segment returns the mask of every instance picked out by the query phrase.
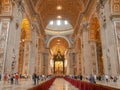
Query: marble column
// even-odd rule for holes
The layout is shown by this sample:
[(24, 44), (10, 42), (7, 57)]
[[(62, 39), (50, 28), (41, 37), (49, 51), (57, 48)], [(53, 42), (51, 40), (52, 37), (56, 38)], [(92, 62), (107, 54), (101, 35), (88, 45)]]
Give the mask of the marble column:
[(43, 74), (46, 75), (48, 74), (48, 53), (43, 53)]
[(6, 68), (6, 64), (7, 60), (6, 62), (7, 47), (8, 40), (9, 30), (10, 30), (9, 27), (10, 23), (10, 19), (1, 19), (1, 23), (0, 34), (0, 72), (3, 73), (1, 74), (6, 73), (7, 67)]
[(79, 62), (80, 64), (79, 56), (79, 52), (77, 52), (76, 55), (76, 63), (77, 61), (76, 66), (76, 74), (79, 75), (79, 69), (80, 67)]
[(41, 56), (38, 48), (38, 74), (41, 74), (41, 60), (40, 58)]
[(85, 71), (85, 75), (88, 75), (92, 73), (92, 66), (90, 57), (90, 53), (91, 53), (88, 41), (88, 30), (84, 30), (83, 33), (83, 57), (84, 65), (83, 65), (85, 70), (83, 71)]
[[(39, 48), (38, 44), (39, 46), (38, 42), (39, 44), (38, 39), (39, 41), (37, 33), (35, 33), (35, 51), (34, 49), (35, 55), (35, 66), (34, 64), (35, 68), (35, 71), (38, 75), (39, 73), (39, 65), (40, 67), (39, 63), (40, 64), (39, 56), (38, 52), (39, 54), (38, 46)], [(32, 51), (32, 53), (33, 53), (33, 52)]]
[(66, 73), (64, 74), (69, 75), (70, 75), (70, 70), (71, 72), (70, 65), (70, 61), (69, 50), (68, 51), (66, 55), (66, 63), (67, 61), (66, 66)]
[(101, 37), (102, 45), (103, 56), (104, 68), (104, 73), (108, 75), (117, 75), (118, 71), (118, 59), (116, 45), (115, 38), (116, 38), (115, 36), (114, 25), (112, 21), (110, 19), (111, 13), (110, 9), (111, 11), (109, 4), (110, 6), (109, 2), (106, 2), (105, 7), (104, 5), (103, 9), (99, 10), (102, 12), (99, 14), (100, 26)]
[(70, 51), (70, 73), (71, 75), (75, 75), (75, 71), (76, 73), (75, 68), (75, 62), (76, 64), (75, 59), (75, 53), (71, 53)]
[(52, 74), (51, 70), (52, 72), (51, 68), (52, 70), (51, 65), (51, 61), (52, 59), (49, 52), (48, 57), (48, 75)]
[(82, 73), (82, 66), (81, 57), (81, 53), (79, 51), (76, 56), (77, 60), (77, 64), (76, 62), (77, 66), (77, 75), (83, 74)]
[(118, 73), (119, 76), (120, 72), (120, 27), (119, 29), (120, 23), (120, 18), (118, 21), (118, 18), (113, 18), (113, 20), (112, 20), (114, 25), (115, 31), (115, 39), (116, 43), (117, 55), (118, 59), (117, 63), (118, 61), (118, 67), (117, 69)]
[(92, 74), (93, 74), (97, 75), (98, 73), (98, 68), (97, 55), (96, 48), (97, 50), (96, 46), (96, 42), (95, 41), (91, 41), (90, 43), (91, 51), (91, 58), (92, 62), (91, 60), (92, 66)]
[(23, 70), (22, 74), (23, 74), (27, 75), (29, 72), (28, 73), (29, 69), (29, 65), (30, 55), (30, 41), (25, 41), (24, 52), (24, 57), (23, 66)]

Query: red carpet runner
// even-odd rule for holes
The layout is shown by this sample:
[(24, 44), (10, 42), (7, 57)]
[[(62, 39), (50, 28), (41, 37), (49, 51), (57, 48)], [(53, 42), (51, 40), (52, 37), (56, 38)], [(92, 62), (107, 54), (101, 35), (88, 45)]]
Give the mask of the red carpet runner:
[(28, 90), (49, 90), (50, 87), (56, 78), (53, 78), (37, 86), (30, 89)]
[(65, 80), (69, 82), (80, 90), (120, 90), (120, 89), (117, 89), (105, 86), (96, 84), (94, 84), (87, 82), (76, 80), (69, 78), (64, 78)]

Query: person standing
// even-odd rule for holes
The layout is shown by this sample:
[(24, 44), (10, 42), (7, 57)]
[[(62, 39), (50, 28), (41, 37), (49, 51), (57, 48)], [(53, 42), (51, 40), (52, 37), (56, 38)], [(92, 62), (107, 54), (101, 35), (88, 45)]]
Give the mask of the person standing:
[(32, 76), (33, 82), (34, 80), (34, 85), (38, 84), (37, 83), (37, 76), (35, 72)]
[(2, 77), (1, 73), (0, 72), (0, 82)]
[(14, 75), (12, 74), (10, 78), (11, 82), (11, 86), (13, 84), (14, 80)]
[(83, 78), (82, 74), (81, 76), (80, 74), (79, 79), (82, 80)]
[(89, 81), (92, 83), (96, 83), (94, 76), (91, 74), (89, 78)]
[(6, 84), (7, 80), (7, 74), (5, 72), (4, 77), (4, 84)]
[(18, 82), (19, 76), (16, 72), (15, 77), (15, 84), (18, 85)]
[(10, 81), (11, 75), (9, 73), (8, 78), (8, 83), (10, 83), (11, 79)]

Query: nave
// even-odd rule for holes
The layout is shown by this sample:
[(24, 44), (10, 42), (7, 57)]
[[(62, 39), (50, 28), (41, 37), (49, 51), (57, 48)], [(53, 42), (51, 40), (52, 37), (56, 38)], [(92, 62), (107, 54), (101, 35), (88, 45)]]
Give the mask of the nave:
[[(26, 89), (37, 87), (33, 85), (33, 75), (35, 75), (35, 82), (36, 77), (47, 76), (60, 76), (58, 75), (67, 76), (83, 76), (85, 79), (92, 75), (96, 77), (103, 78), (103, 81), (97, 82), (103, 85), (111, 86), (120, 89), (119, 85), (120, 79), (120, 0), (0, 0), (0, 89), (3, 90), (28, 90)], [(74, 87), (66, 81), (62, 79), (55, 79), (57, 80), (51, 79), (53, 80), (49, 80), (40, 82), (38, 86), (44, 86), (48, 85), (52, 89), (57, 88), (55, 87), (70, 89), (70, 87)], [(6, 81), (11, 79), (11, 83), (19, 79), (19, 84), (17, 85), (14, 84), (12, 85)], [(23, 78), (29, 77), (29, 79), (20, 79)], [(91, 86), (91, 84), (87, 84)], [(45, 90), (45, 86), (43, 90)]]

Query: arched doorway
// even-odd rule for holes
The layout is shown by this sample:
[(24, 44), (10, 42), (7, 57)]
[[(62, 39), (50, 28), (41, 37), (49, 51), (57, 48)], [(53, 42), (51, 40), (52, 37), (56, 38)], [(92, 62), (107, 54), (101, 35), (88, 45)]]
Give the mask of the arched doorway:
[(25, 17), (22, 21), (22, 27), (20, 40), (19, 55), (18, 71), (20, 74), (28, 74), (28, 67), (29, 53), (30, 45), (29, 47), (30, 43), (29, 45), (31, 38), (31, 34), (30, 23), (28, 19), (26, 18)]
[(103, 69), (104, 71), (103, 62), (102, 48), (101, 40), (100, 37), (101, 39), (100, 35), (100, 31), (101, 30), (97, 31), (97, 38), (96, 36), (97, 42), (96, 44), (97, 48), (97, 53), (98, 67), (98, 73), (101, 75), (105, 74), (104, 73)]
[(93, 58), (93, 65), (92, 63), (93, 69), (92, 73), (97, 74), (98, 74), (102, 75), (103, 73), (103, 69), (104, 69), (103, 65), (102, 50), (101, 38), (100, 29), (100, 23), (97, 17), (93, 14), (91, 18), (90, 27), (89, 29), (91, 30), (89, 32), (91, 45), (92, 57), (93, 57), (97, 58), (94, 60)]
[(60, 37), (55, 37), (57, 38), (52, 39), (49, 46), (50, 47), (50, 51), (52, 58), (53, 66), (51, 66), (52, 72), (53, 74), (58, 75), (62, 75), (66, 73), (66, 69), (67, 67), (66, 62), (68, 61), (66, 57), (66, 53), (69, 47), (68, 43), (64, 38)]

